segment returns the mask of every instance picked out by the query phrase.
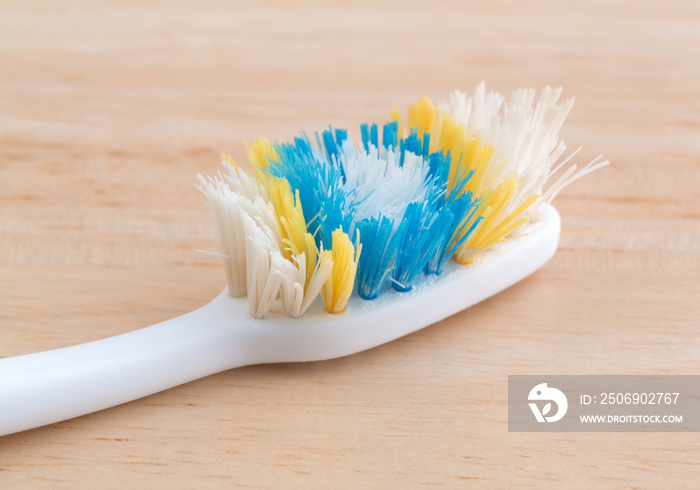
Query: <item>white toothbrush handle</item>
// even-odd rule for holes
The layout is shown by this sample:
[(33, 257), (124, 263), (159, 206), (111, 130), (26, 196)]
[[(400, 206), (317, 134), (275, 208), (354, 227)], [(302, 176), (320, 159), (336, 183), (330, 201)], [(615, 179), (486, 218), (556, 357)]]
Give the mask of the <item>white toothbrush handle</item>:
[(206, 306), (186, 315), (141, 330), (104, 340), (53, 351), (0, 360), (0, 436), (71, 418), (120, 404), (218, 372), (241, 366), (260, 363), (314, 361), (336, 358), (368, 349), (411, 333), (475, 304), (523, 279), (546, 263), (556, 251), (560, 228), (559, 214), (548, 205), (540, 222), (517, 242), (506, 243), (494, 256), (473, 267), (457, 268), (440, 280), (427, 284), (423, 290), (404, 293), (385, 292), (385, 298), (368, 302), (356, 298), (349, 303), (347, 311), (339, 316), (320, 312), (303, 321), (286, 318), (261, 321), (249, 318), (246, 298), (231, 298), (225, 291)]
[(250, 352), (246, 328), (237, 328), (223, 320), (215, 301), (198, 310), (153, 326), (107, 339), (55, 350), (0, 360), (0, 436), (53, 423), (118, 405), (133, 400), (215, 373), (254, 362), (254, 353)]

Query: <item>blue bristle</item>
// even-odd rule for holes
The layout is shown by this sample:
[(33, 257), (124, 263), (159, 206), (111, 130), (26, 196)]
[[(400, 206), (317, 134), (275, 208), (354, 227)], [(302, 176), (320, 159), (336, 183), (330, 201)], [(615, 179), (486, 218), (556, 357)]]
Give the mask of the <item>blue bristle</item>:
[(425, 201), (432, 209), (437, 210), (441, 209), (445, 203), (445, 198), (446, 190), (445, 186), (438, 185), (434, 182), (429, 182), (426, 186), (426, 196)]
[(378, 135), (378, 128), (376, 123), (375, 123), (371, 125), (370, 132), (370, 142), (374, 147), (379, 148)]
[(313, 157), (315, 152), (311, 143), (306, 133), (302, 131), (299, 136), (294, 138), (294, 146), (301, 154), (306, 155)]
[(438, 221), (439, 216), (428, 203), (420, 202), (412, 202), (408, 206), (397, 231), (399, 239), (392, 274), (394, 289), (401, 292), (409, 291), (417, 278), (424, 270), (428, 262), (435, 254), (439, 244), (435, 235), (437, 231), (444, 232), (444, 225), (440, 224), (437, 230), (433, 230), (432, 223)]
[(439, 152), (435, 152), (429, 156), (428, 161), (429, 168), (427, 178), (435, 179), (440, 185), (446, 185), (449, 177), (449, 173), (451, 158), (449, 150), (446, 155)]
[[(425, 133), (421, 139), (415, 129), (404, 139), (399, 139), (397, 121), (382, 125), (382, 159), (390, 148), (400, 151), (400, 163), (402, 167), (406, 150), (422, 158), (426, 171), (424, 200), (408, 203), (403, 216), (392, 219), (381, 214), (354, 222), (356, 209), (362, 202), (355, 202), (355, 190), (344, 188), (345, 179), (344, 164), (352, 147), (345, 130), (329, 128), (316, 136), (316, 146), (312, 145), (304, 132), (291, 143), (274, 145), (280, 160), (272, 162), (262, 170), (288, 181), (293, 190), (298, 191), (305, 218), (318, 246), (327, 250), (332, 248), (332, 232), (340, 228), (351, 236), (358, 232), (363, 249), (357, 265), (356, 282), (358, 296), (372, 300), (383, 291), (385, 282), (391, 274), (394, 290), (409, 291), (421, 273), (440, 274), (448, 260), (469, 237), (483, 218), (479, 217), (458, 241), (457, 236), (463, 231), (476, 212), (479, 202), (465, 188), (475, 172), (464, 170), (455, 176), (450, 192), (447, 191), (451, 161), (450, 152), (429, 154), (430, 134)], [(376, 124), (362, 124), (361, 129), (363, 151), (373, 147), (379, 149), (378, 128)]]
[(405, 150), (418, 155), (423, 155), (423, 144), (418, 136), (416, 129), (412, 129), (408, 137), (403, 140), (404, 144)]
[(343, 167), (341, 150), (342, 144), (347, 138), (347, 130), (335, 130), (334, 132), (330, 125), (328, 130), (323, 131), (322, 136), (323, 142), (322, 144), (317, 135), (317, 140), (319, 147), (324, 147), (328, 161), (339, 168), (343, 181), (345, 180), (345, 170)]
[(387, 123), (383, 126), (382, 143), (385, 152), (390, 148), (397, 150), (398, 148), (398, 122), (394, 121), (394, 122)]
[(364, 151), (368, 151), (369, 147), (369, 125), (366, 123), (364, 123), (360, 125), (362, 144)]
[[(454, 176), (454, 181), (452, 187), (450, 191), (450, 198), (453, 199), (463, 194), (465, 188), (469, 181), (475, 173), (475, 169), (469, 170), (469, 171), (465, 168), (459, 173)], [(448, 174), (449, 172), (449, 163), (448, 165)]]
[(438, 152), (432, 153), (429, 157), (429, 169), (427, 177), (432, 178), (437, 185), (446, 189), (438, 206), (442, 206), (449, 201), (455, 199), (464, 193), (464, 189), (475, 172), (475, 168), (469, 171), (466, 168), (456, 175), (449, 194), (447, 192), (447, 185), (449, 178), (451, 159), (450, 151), (445, 154)]
[(394, 221), (380, 214), (379, 218), (366, 218), (357, 224), (356, 228), (359, 233), (362, 249), (358, 263), (356, 277), (358, 295), (364, 299), (373, 299), (377, 297), (384, 282), (389, 274), (392, 261), (398, 242), (398, 235), (393, 233)]
[(325, 250), (330, 250), (332, 246), (332, 232), (340, 228), (346, 233), (350, 234), (351, 224), (355, 213), (356, 203), (352, 203), (345, 192), (341, 189), (336, 188), (331, 190), (327, 199), (322, 203), (318, 223), (316, 241), (319, 246), (322, 244)]
[[(274, 176), (284, 178), (288, 181), (293, 190), (298, 191), (304, 214), (305, 220), (310, 223), (319, 217), (322, 205), (333, 191), (339, 187), (342, 177), (341, 172), (338, 166), (332, 165), (324, 158), (320, 158), (318, 153), (311, 145), (306, 135), (302, 133), (301, 137), (295, 138), (293, 144), (280, 143), (275, 145), (275, 149), (280, 157), (280, 162), (271, 162), (265, 170)], [(317, 241), (321, 241), (323, 237), (317, 237)]]
[(343, 142), (347, 140), (348, 138), (347, 134), (347, 130), (343, 129), (335, 129), (335, 137), (337, 145), (342, 146)]
[(329, 162), (333, 162), (334, 156), (337, 160), (338, 152), (338, 148), (331, 128), (329, 126), (329, 129), (322, 132), (323, 146), (325, 149)]
[(378, 137), (378, 128), (376, 123), (370, 125), (366, 123), (362, 123), (360, 127), (361, 130), (362, 144), (365, 151), (369, 151), (370, 144), (376, 148), (379, 148)]
[(422, 154), (424, 158), (428, 158), (429, 154), (430, 140), (430, 133), (424, 133), (423, 140)]
[(479, 200), (472, 198), (471, 192), (467, 192), (458, 198), (449, 201), (439, 210), (440, 218), (440, 227), (430, 232), (435, 238), (438, 247), (429, 261), (425, 269), (428, 274), (440, 274), (448, 260), (455, 252), (469, 237), (484, 217), (479, 217), (459, 240), (455, 239), (466, 227), (478, 208)]
[(425, 264), (424, 270), (426, 274), (440, 274), (444, 266), (451, 256), (444, 253), (449, 245), (454, 232), (455, 222), (455, 215), (449, 207), (445, 206), (437, 210), (436, 214), (427, 233), (431, 236), (435, 246), (431, 252), (431, 256), (428, 259)]

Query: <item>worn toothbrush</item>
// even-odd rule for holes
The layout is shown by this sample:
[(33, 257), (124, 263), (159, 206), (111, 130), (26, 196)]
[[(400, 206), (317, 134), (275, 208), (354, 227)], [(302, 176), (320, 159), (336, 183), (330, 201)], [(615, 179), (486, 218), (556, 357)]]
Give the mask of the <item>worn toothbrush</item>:
[(497, 93), (487, 93), (482, 83), (471, 97), (459, 92), (437, 107), (425, 98), (409, 107), (407, 121), (396, 108), (380, 133), (378, 125), (362, 125), (362, 144), (355, 146), (344, 130), (327, 130), (316, 136), (315, 146), (303, 133), (291, 143), (255, 142), (248, 150), (255, 177), (242, 172), (227, 156), (222, 160), (226, 171), (211, 179), (200, 178), (199, 188), (215, 215), (221, 239), (227, 288), (208, 305), (180, 317), (123, 335), (66, 348), (0, 360), (0, 435), (26, 430), (114, 406), (221, 371), (250, 364), (326, 360), (355, 353), (404, 336), (462, 310), (518, 282), (545, 264), (556, 251), (560, 228), (559, 215), (549, 203), (564, 186), (608, 163), (597, 158), (581, 169), (569, 164), (576, 151), (558, 163), (567, 148), (557, 134), (574, 101), (558, 102), (561, 90), (545, 88), (536, 104), (534, 90), (515, 90), (507, 102)]

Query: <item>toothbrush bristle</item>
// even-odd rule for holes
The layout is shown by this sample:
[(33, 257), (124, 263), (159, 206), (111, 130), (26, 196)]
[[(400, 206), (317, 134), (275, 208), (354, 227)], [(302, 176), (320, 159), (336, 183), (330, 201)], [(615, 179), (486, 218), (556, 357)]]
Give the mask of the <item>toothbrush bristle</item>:
[(322, 290), (322, 299), (328, 312), (335, 314), (343, 312), (352, 293), (356, 275), (358, 260), (361, 256), (362, 250), (358, 233), (355, 247), (345, 232), (339, 228), (332, 232), (332, 239), (333, 245), (332, 250), (324, 251), (327, 260), (332, 262), (332, 270)]
[[(250, 315), (261, 319), (275, 309), (295, 318), (304, 314), (319, 295), (329, 313), (343, 313), (353, 292), (368, 300), (379, 296), (391, 285), (396, 291), (407, 292), (422, 274), (440, 274), (451, 258), (464, 265), (473, 262), (483, 251), (518, 234), (518, 230), (532, 218), (537, 219), (547, 205), (565, 186), (608, 163), (598, 158), (579, 170), (569, 163), (577, 150), (555, 167), (567, 148), (557, 135), (573, 104), (573, 98), (559, 104), (561, 89), (544, 88), (537, 103), (534, 89), (516, 89), (508, 99), (497, 93), (487, 92), (482, 82), (471, 97), (457, 90), (448, 101), (436, 105), (427, 97), (409, 106), (405, 126), (400, 111), (393, 106), (388, 123), (360, 125), (361, 145), (354, 145), (346, 130), (330, 128), (316, 135), (314, 145), (304, 132), (289, 143), (259, 139), (246, 148), (256, 177), (246, 174), (227, 156), (221, 156), (226, 173), (207, 180), (200, 176), (199, 186), (215, 215), (222, 244), (229, 295), (248, 296)], [(545, 190), (548, 178), (558, 176)]]

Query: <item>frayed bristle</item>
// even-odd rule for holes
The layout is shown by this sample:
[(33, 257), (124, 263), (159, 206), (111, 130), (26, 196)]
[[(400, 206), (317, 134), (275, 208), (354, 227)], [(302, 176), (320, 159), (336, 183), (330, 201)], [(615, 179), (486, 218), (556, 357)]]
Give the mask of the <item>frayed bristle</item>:
[(334, 265), (332, 258), (322, 254), (318, 261), (313, 262), (310, 274), (308, 265), (311, 261), (307, 262), (305, 254), (292, 256), (293, 263), (278, 254), (274, 255), (273, 269), (281, 275), (281, 298), (285, 313), (290, 316), (297, 318), (303, 315), (318, 296), (328, 280)]
[(246, 235), (246, 241), (247, 291), (250, 315), (256, 318), (263, 318), (269, 314), (278, 295), (283, 275), (272, 265), (277, 265), (280, 260), (284, 260), (274, 239), (272, 229), (261, 222), (256, 223), (248, 214), (242, 214), (242, 218)]
[(438, 215), (424, 202), (413, 202), (408, 205), (397, 232), (398, 240), (392, 275), (394, 289), (401, 292), (409, 291), (415, 281), (424, 271), (431, 258), (435, 255), (440, 243), (439, 237), (441, 230), (432, 230), (433, 224), (442, 225), (442, 220), (438, 221)]
[(394, 255), (399, 242), (399, 235), (394, 232), (394, 220), (381, 216), (367, 218), (358, 223), (357, 228), (363, 248), (363, 253), (360, 257), (357, 269), (357, 291), (359, 296), (364, 299), (373, 299), (377, 297), (384, 282), (391, 271)]
[[(239, 174), (235, 172), (227, 174), (226, 178), (220, 176), (206, 180), (203, 176), (199, 175), (200, 184), (198, 188), (205, 196), (210, 207), (216, 217), (220, 239), (222, 246), (228, 288), (231, 295), (235, 297), (244, 297), (247, 293), (246, 277), (247, 273), (246, 259), (247, 233), (244, 226), (243, 215), (259, 220), (271, 229), (272, 237), (278, 248), (283, 241), (277, 225), (277, 216), (274, 209), (261, 193), (252, 192), (248, 194), (233, 191), (231, 187), (238, 188), (242, 186), (237, 178)], [(244, 184), (251, 190), (261, 190), (251, 179)], [(238, 183), (232, 186), (233, 181)], [(245, 178), (250, 179), (245, 173)]]
[(580, 169), (569, 163), (578, 150), (557, 164), (567, 150), (558, 133), (573, 104), (573, 98), (560, 103), (561, 89), (544, 88), (538, 100), (534, 89), (517, 89), (508, 98), (487, 90), (482, 82), (471, 96), (456, 91), (448, 101), (436, 105), (426, 97), (409, 106), (405, 120), (396, 106), (391, 110), (390, 121), (383, 125), (365, 124), (360, 126), (361, 145), (355, 147), (346, 130), (330, 128), (314, 135), (315, 145), (304, 132), (288, 144), (259, 138), (247, 150), (256, 178), (242, 172), (229, 156), (221, 155), (226, 174), (207, 180), (200, 176), (200, 186), (217, 219), (229, 292), (232, 296), (248, 296), (250, 315), (260, 319), (277, 310), (295, 318), (304, 314), (320, 294), (328, 313), (342, 313), (354, 291), (362, 299), (374, 299), (388, 289), (388, 282), (399, 292), (409, 291), (423, 274), (440, 274), (450, 259), (463, 264), (473, 263), (483, 251), (518, 235), (523, 224), (540, 216), (546, 206), (565, 186), (610, 162), (597, 159)]
[(332, 233), (333, 248), (329, 251), (324, 251), (325, 260), (332, 262), (332, 271), (322, 290), (322, 298), (328, 313), (338, 314), (343, 312), (352, 293), (356, 275), (358, 259), (361, 255), (362, 247), (359, 240), (359, 233), (356, 245), (354, 247), (348, 235), (339, 228)]

